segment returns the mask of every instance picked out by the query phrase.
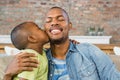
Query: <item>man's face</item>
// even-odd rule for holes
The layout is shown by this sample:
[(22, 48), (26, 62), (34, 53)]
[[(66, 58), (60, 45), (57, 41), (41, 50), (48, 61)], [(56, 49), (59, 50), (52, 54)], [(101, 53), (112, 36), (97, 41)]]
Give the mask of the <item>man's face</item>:
[(65, 12), (60, 9), (56, 8), (52, 9), (48, 12), (48, 13), (46, 17), (45, 24), (45, 29), (50, 39), (50, 41), (54, 42), (58, 42), (59, 43), (65, 41), (67, 38), (68, 40), (68, 34), (71, 27), (71, 23), (68, 21), (68, 17)]

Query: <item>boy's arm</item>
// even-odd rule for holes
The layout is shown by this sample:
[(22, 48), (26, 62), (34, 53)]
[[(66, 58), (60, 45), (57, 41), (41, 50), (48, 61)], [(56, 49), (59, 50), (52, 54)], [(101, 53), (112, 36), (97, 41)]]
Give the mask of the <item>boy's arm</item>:
[(34, 59), (29, 58), (31, 57), (35, 57), (35, 55), (34, 54), (24, 53), (19, 53), (21, 54), (17, 54), (8, 66), (5, 71), (4, 79), (2, 80), (12, 80), (12, 77), (17, 74), (21, 72), (22, 71), (32, 71), (34, 67), (35, 68), (36, 68), (38, 64), (38, 61)]
[(5, 74), (3, 80), (12, 80), (12, 76), (9, 74)]

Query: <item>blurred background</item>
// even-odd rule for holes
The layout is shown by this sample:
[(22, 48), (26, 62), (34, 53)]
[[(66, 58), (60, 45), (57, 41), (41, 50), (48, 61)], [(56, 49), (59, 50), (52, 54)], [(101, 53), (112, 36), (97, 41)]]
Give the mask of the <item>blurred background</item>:
[(111, 40), (110, 41), (111, 44), (120, 44), (120, 0), (0, 0), (0, 35), (9, 35), (12, 29), (18, 24), (25, 21), (33, 21), (43, 28), (43, 23), (46, 11), (50, 8), (54, 6), (58, 6), (63, 8), (69, 13), (70, 19), (73, 25), (73, 27), (69, 34), (72, 36), (112, 36)]

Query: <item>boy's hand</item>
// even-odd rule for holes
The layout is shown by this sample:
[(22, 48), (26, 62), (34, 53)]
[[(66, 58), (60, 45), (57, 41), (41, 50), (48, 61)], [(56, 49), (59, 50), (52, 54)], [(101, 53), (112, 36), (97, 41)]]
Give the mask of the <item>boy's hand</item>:
[(35, 57), (35, 54), (25, 53), (19, 53), (21, 54), (17, 54), (8, 66), (5, 72), (5, 76), (3, 77), (6, 77), (7, 76), (12, 78), (13, 76), (21, 72), (22, 71), (32, 71), (34, 67), (35, 68), (36, 68), (38, 64), (38, 61), (35, 59), (29, 57)]
[(72, 43), (77, 44), (81, 43), (75, 40), (69, 39)]

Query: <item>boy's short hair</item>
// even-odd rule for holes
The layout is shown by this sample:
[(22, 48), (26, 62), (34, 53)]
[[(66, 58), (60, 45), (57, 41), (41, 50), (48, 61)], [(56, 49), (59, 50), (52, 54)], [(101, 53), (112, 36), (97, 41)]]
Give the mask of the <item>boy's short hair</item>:
[(11, 40), (14, 46), (19, 49), (22, 50), (20, 49), (25, 49), (28, 44), (27, 36), (30, 34), (29, 29), (28, 29), (31, 24), (38, 26), (39, 25), (37, 25), (33, 22), (24, 22), (20, 24), (15, 27), (11, 32)]

